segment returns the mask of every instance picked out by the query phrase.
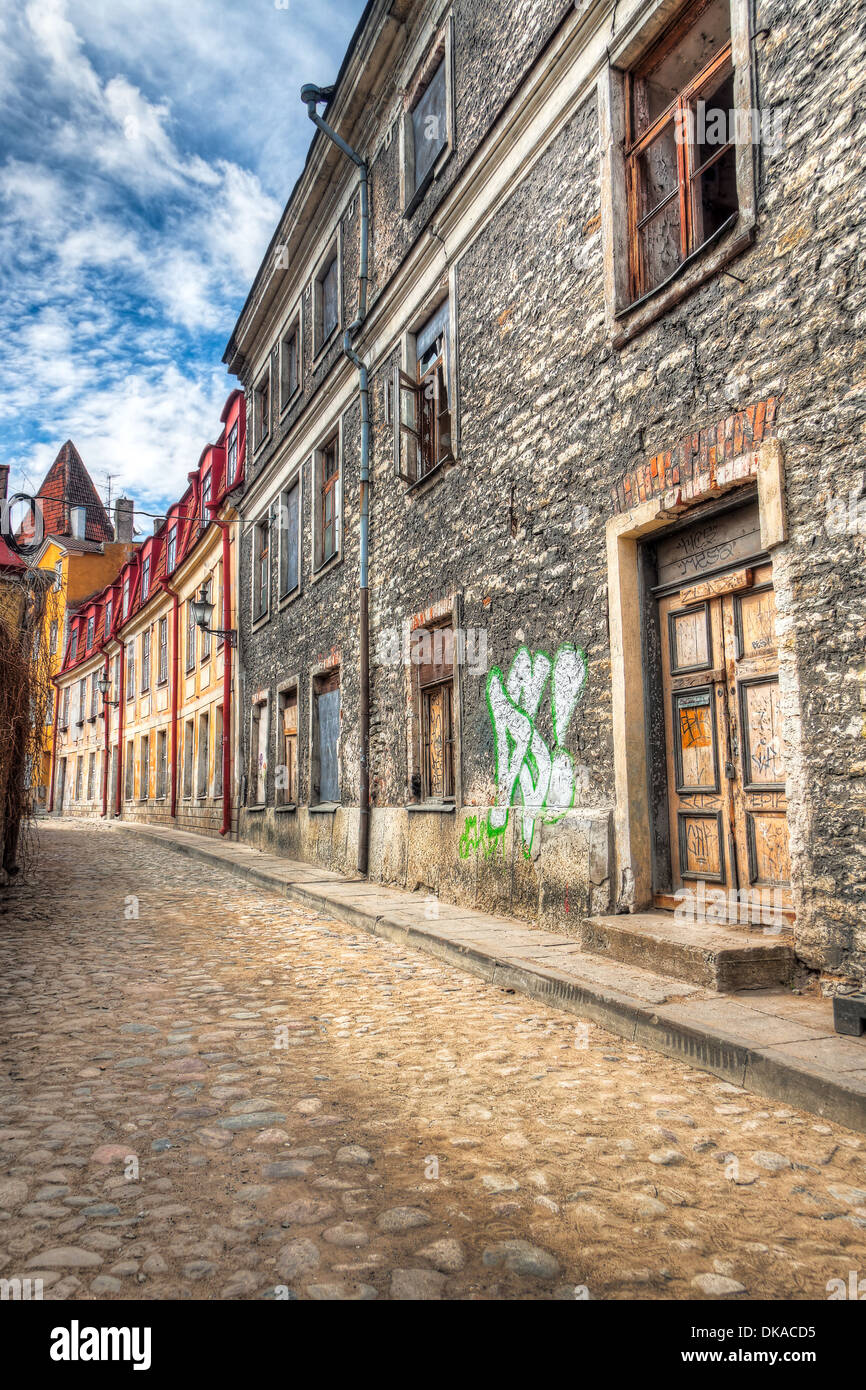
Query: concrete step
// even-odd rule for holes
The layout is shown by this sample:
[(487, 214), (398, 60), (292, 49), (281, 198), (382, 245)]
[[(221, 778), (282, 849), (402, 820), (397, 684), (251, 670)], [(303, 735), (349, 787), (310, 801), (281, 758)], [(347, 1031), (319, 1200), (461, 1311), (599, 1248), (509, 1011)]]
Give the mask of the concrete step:
[(660, 911), (635, 914), (597, 916), (583, 920), (579, 942), (586, 951), (722, 993), (789, 983), (792, 976), (795, 957), (790, 937), (725, 927), (703, 921), (677, 921), (672, 914)]

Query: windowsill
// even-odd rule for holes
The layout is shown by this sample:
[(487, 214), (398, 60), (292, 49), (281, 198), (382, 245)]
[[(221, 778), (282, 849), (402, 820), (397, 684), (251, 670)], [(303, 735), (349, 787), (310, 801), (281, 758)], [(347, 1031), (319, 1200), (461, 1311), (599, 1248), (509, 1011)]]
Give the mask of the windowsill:
[(441, 460), (419, 478), (407, 485), (405, 493), (422, 495), (426, 489), (425, 486), (439, 480), (449, 468), (455, 466), (457, 461), (454, 456), (450, 455)]
[(300, 381), (293, 391), (281, 405), (280, 410), (281, 418), (300, 397), (301, 394)]
[(342, 547), (337, 552), (319, 565), (314, 570), (311, 577), (313, 583), (325, 576), (341, 562), (343, 557)]
[(456, 814), (456, 802), (446, 802), (432, 799), (426, 801), (407, 803), (404, 808), (407, 812), (414, 813)]
[(339, 335), (341, 326), (339, 321), (327, 336), (315, 350), (312, 364), (313, 370), (317, 369), (328, 351), (333, 345)]
[(247, 813), (255, 813), (264, 812), (267, 808), (266, 803), (257, 803), (249, 805), (244, 808)]
[(269, 441), (271, 437), (270, 432), (264, 436), (254, 445), (253, 455), (254, 459), (259, 452)]
[(611, 345), (615, 348), (623, 347), (709, 280), (724, 270), (725, 266), (747, 249), (754, 241), (756, 219), (739, 214), (730, 226), (725, 225), (711, 238), (682, 262), (665, 282), (633, 303), (615, 311)]
[(291, 812), (296, 812), (298, 808), (297, 803), (286, 803), (275, 806), (275, 814), (283, 814)]
[(168, 681), (167, 677), (165, 678), (161, 678), (157, 683), (157, 689), (167, 687)]
[(308, 813), (313, 814), (330, 815), (335, 814), (337, 810), (341, 808), (341, 803), (331, 802), (322, 802), (320, 803), (312, 804), (308, 806)]
[(282, 609), (288, 606), (299, 598), (302, 592), (300, 584), (297, 587), (279, 598), (279, 608)]
[(433, 183), (438, 179), (442, 171), (453, 153), (453, 146), (450, 137), (424, 177), (407, 202), (402, 214), (404, 219), (409, 219), (420, 206)]
[(251, 631), (255, 632), (265, 625), (270, 620), (270, 610), (268, 610), (263, 613), (253, 617), (252, 620)]

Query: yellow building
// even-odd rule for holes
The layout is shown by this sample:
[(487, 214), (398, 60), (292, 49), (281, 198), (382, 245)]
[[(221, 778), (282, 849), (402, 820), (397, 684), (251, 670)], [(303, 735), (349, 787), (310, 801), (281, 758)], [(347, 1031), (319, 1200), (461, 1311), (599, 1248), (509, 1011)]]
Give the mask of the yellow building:
[[(236, 665), (234, 654), (238, 529), (230, 494), (242, 483), (245, 442), (243, 394), (235, 390), (225, 406), (218, 442), (205, 448), (186, 491), (150, 537), (133, 550), (102, 590), (77, 607), (57, 684), (59, 712), (50, 810), (65, 814), (101, 814), (230, 835), (236, 833)], [(193, 604), (203, 598), (214, 606), (204, 629), (197, 623)]]

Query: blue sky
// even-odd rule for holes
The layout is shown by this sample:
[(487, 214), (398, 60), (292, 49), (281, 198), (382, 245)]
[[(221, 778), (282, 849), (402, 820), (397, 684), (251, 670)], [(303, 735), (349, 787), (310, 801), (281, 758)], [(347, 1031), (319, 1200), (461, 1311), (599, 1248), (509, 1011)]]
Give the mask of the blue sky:
[(303, 165), (312, 129), (298, 95), (303, 82), (331, 83), (362, 10), (361, 0), (252, 0), (0, 0), (0, 371), (0, 461), (12, 464), (11, 491), (36, 487), (65, 439), (73, 438), (102, 496), (110, 472), (113, 497), (123, 490), (142, 506), (141, 530), (151, 529), (145, 512), (158, 512), (182, 491), (204, 445), (218, 434), (220, 409), (233, 383), (220, 359), (283, 205)]

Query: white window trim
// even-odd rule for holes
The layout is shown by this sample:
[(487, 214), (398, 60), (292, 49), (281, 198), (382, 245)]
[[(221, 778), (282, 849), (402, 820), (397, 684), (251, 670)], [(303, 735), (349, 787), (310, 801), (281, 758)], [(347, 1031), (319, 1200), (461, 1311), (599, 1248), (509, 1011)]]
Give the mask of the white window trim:
[[(740, 213), (734, 226), (718, 240), (711, 241), (681, 264), (667, 282), (633, 304), (629, 297), (629, 258), (628, 207), (624, 148), (626, 125), (625, 96), (625, 72), (634, 66), (686, 4), (656, 0), (648, 7), (639, 8), (609, 48), (609, 62), (599, 75), (599, 139), (602, 161), (601, 208), (604, 261), (606, 327), (613, 347), (623, 346), (706, 281), (714, 277), (754, 240), (757, 215), (755, 152), (752, 143), (736, 145), (736, 180)], [(736, 110), (752, 110), (755, 104), (748, 0), (730, 0), (732, 56), (734, 67), (734, 98)]]

